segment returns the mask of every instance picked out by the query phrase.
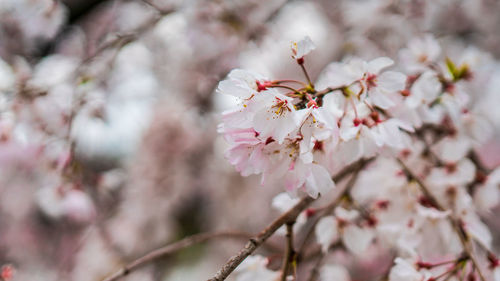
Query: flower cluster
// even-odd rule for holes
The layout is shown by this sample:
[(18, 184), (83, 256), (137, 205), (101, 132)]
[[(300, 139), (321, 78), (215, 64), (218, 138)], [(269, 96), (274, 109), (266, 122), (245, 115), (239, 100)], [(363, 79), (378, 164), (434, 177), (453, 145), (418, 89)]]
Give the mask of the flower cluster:
[[(405, 132), (410, 132), (414, 130), (411, 124), (393, 116), (387, 110), (404, 105), (401, 92), (405, 90), (407, 77), (399, 72), (384, 70), (393, 64), (392, 59), (381, 57), (368, 62), (355, 58), (345, 63), (334, 63), (327, 67), (315, 86), (311, 81), (303, 82), (292, 80), (273, 80), (253, 72), (237, 69), (230, 72), (228, 78), (219, 84), (218, 92), (236, 97), (240, 101), (236, 107), (223, 113), (223, 122), (219, 128), (231, 146), (227, 153), (227, 158), (242, 175), (262, 174), (262, 182), (272, 179), (283, 179), (287, 191), (295, 193), (299, 190), (303, 190), (313, 197), (331, 190), (335, 184), (330, 178), (333, 171), (362, 157), (370, 156), (386, 148), (403, 149), (407, 144)], [(305, 76), (309, 79), (304, 63), (305, 56), (315, 48), (310, 39), (306, 38), (292, 45), (293, 57), (304, 70)]]
[[(315, 48), (309, 37), (292, 44), (292, 57), (303, 71), (306, 81), (270, 79), (253, 72), (235, 69), (219, 84), (218, 92), (237, 97), (238, 103), (234, 108), (223, 113), (220, 129), (230, 146), (226, 157), (242, 175), (261, 174), (263, 183), (270, 180), (282, 182), (293, 198), (300, 190), (315, 198), (328, 193), (335, 185), (332, 178), (337, 171), (362, 158), (376, 158), (370, 166), (352, 177), (355, 183), (348, 187), (344, 197), (332, 212), (321, 213), (314, 224), (316, 238), (325, 256), (339, 245), (356, 257), (364, 256), (373, 249), (377, 252), (393, 251), (397, 254), (394, 266), (387, 275), (390, 281), (417, 280), (435, 280), (456, 275), (459, 271), (473, 279), (490, 275), (499, 280), (499, 261), (492, 252), (492, 235), (480, 215), (491, 211), (500, 201), (500, 169), (486, 168), (474, 150), (489, 141), (493, 134), (494, 112), (481, 94), (494, 88), (496, 76), (492, 75), (492, 59), (475, 49), (466, 49), (460, 57), (444, 55), (438, 42), (432, 35), (426, 34), (410, 41), (408, 47), (400, 51), (400, 63), (396, 66), (391, 58), (381, 57), (367, 61), (353, 57), (329, 64), (313, 84), (305, 67), (306, 57)], [(481, 271), (470, 249), (469, 240), (483, 249), (490, 262), (489, 271)], [(273, 206), (283, 212), (298, 201), (280, 193), (273, 201)], [(309, 209), (298, 217), (293, 231), (299, 233), (316, 211)], [(344, 267), (337, 264), (324, 266), (322, 272), (338, 267), (336, 278), (350, 280)], [(320, 280), (332, 280), (332, 273)]]

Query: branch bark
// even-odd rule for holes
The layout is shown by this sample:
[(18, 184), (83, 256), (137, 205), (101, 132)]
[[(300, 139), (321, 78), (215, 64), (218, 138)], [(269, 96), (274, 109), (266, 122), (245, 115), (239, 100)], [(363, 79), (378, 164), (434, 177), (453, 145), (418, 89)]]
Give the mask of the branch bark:
[(285, 254), (283, 258), (281, 281), (286, 281), (287, 279), (288, 274), (290, 270), (290, 266), (292, 262), (295, 252), (293, 242), (293, 228), (294, 222), (287, 222), (286, 225), (287, 232), (286, 235), (287, 244)]

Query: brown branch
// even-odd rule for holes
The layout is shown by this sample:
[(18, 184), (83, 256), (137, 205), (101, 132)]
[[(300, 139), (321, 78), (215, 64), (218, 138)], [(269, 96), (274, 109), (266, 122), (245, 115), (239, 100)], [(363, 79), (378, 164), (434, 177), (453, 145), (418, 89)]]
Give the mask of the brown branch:
[(114, 281), (119, 279), (127, 275), (134, 270), (147, 264), (183, 249), (191, 246), (197, 244), (216, 238), (226, 238), (224, 237), (242, 238), (246, 239), (252, 235), (246, 233), (233, 231), (222, 231), (220, 232), (215, 232), (203, 233), (190, 236), (161, 248), (159, 248), (133, 261), (122, 268), (113, 274), (103, 280), (104, 281)]
[[(459, 220), (450, 216), (448, 219), (457, 234), (464, 249), (477, 271), (481, 281), (486, 281), (486, 280), (479, 266), (479, 264), (473, 255), (473, 252), (469, 237), (466, 231)], [(397, 160), (404, 171), (409, 178), (414, 180), (418, 185), (424, 194), (431, 204), (441, 211), (445, 211), (445, 209), (438, 201), (430, 192), (429, 189), (422, 180), (411, 171), (402, 160), (398, 158)]]
[[(279, 228), (286, 223), (295, 220), (298, 215), (312, 203), (315, 199), (308, 197), (304, 197), (293, 207), (270, 224), (255, 237), (250, 239), (243, 249), (241, 249), (239, 253), (229, 259), (215, 275), (208, 281), (221, 281), (226, 279), (236, 268), (240, 263), (250, 255)], [(341, 170), (341, 171), (332, 178), (336, 182), (341, 181), (346, 176), (362, 167), (373, 159), (362, 159)]]
[(288, 274), (290, 270), (290, 266), (293, 261), (293, 256), (294, 258), (295, 252), (293, 242), (293, 226), (295, 222), (293, 221), (291, 222), (286, 223), (286, 229), (287, 231), (286, 236), (287, 244), (284, 257), (283, 258), (281, 281), (286, 281), (287, 279)]
[(489, 168), (484, 165), (481, 160), (479, 154), (478, 156), (477, 152), (472, 149), (471, 149), (468, 154), (468, 157), (475, 165), (480, 171), (486, 174), (488, 174), (491, 172)]

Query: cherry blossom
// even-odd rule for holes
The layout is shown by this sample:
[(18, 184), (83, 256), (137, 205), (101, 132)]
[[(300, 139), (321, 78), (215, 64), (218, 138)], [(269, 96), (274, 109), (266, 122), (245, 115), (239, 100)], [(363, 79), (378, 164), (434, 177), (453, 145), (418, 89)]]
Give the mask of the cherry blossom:
[(301, 60), (305, 56), (315, 49), (316, 47), (313, 42), (308, 35), (301, 40), (297, 42), (293, 42), (292, 45), (292, 57), (297, 60)]
[(270, 281), (276, 281), (279, 277), (280, 273), (278, 272), (272, 271), (267, 268), (268, 261), (265, 257), (258, 255), (248, 257), (241, 265), (240, 265), (236, 271), (237, 275), (236, 281), (251, 281), (255, 280)]
[(374, 237), (373, 229), (356, 225), (355, 220), (359, 215), (355, 210), (346, 210), (340, 207), (335, 210), (336, 215), (322, 218), (316, 226), (316, 240), (321, 244), (323, 252), (327, 252), (330, 246), (336, 242), (337, 242), (340, 237), (345, 246), (355, 255), (361, 255), (371, 243)]
[(391, 269), (389, 277), (389, 281), (428, 281), (432, 278), (430, 273), (425, 270), (420, 271), (410, 262), (404, 259), (400, 258), (395, 258), (395, 266)]
[(434, 37), (430, 34), (424, 34), (426, 35), (412, 39), (408, 44), (408, 48), (404, 49), (400, 51), (400, 55), (402, 62), (402, 64), (410, 73), (419, 72), (429, 68), (431, 64), (435, 63), (438, 58), (441, 54), (441, 48), (439, 44)]

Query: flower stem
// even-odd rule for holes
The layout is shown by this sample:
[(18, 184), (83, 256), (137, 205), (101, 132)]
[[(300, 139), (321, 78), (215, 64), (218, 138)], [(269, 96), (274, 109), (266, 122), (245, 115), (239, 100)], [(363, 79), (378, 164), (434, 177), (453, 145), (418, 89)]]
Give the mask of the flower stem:
[(300, 64), (300, 66), (310, 86), (310, 87), (314, 89), (314, 85), (311, 80), (309, 75), (304, 65), (305, 64)]

